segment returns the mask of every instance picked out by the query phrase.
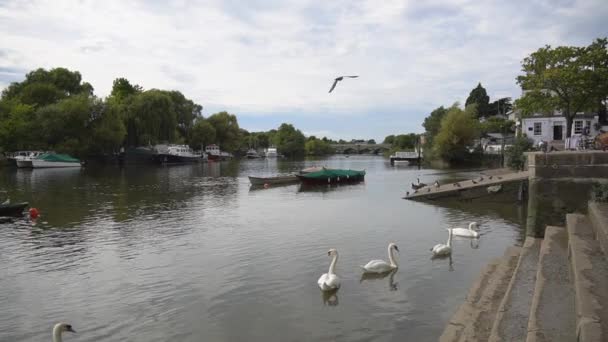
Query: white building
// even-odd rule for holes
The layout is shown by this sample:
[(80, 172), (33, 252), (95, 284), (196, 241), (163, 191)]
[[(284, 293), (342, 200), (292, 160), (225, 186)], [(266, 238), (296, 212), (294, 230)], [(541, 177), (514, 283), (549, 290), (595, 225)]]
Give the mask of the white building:
[[(566, 119), (558, 111), (553, 115), (546, 115), (536, 114), (521, 120), (521, 125), (522, 133), (529, 138), (533, 139), (535, 143), (542, 141), (548, 142), (557, 141), (564, 141), (566, 138)], [(572, 126), (572, 135), (578, 134), (582, 134), (584, 130), (588, 127), (590, 136), (594, 136), (599, 132), (597, 128), (598, 116), (594, 114), (584, 113), (577, 113)]]

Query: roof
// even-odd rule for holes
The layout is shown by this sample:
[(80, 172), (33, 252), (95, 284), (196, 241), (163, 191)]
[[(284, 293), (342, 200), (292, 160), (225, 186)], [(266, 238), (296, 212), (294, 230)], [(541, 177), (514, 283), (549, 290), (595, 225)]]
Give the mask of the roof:
[[(503, 134), (501, 133), (486, 133), (485, 136), (496, 139), (503, 139)], [(506, 134), (505, 138), (508, 139), (514, 137), (514, 134)]]

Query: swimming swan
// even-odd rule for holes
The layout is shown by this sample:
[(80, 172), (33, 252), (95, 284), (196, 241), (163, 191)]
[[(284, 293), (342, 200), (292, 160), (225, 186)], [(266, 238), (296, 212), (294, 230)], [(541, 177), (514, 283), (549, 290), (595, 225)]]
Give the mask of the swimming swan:
[(434, 256), (446, 256), (451, 254), (451, 246), (452, 234), (452, 230), (448, 229), (448, 239), (446, 244), (438, 244), (434, 246), (431, 250)]
[(335, 273), (335, 267), (338, 257), (338, 253), (336, 249), (330, 249), (328, 252), (328, 256), (334, 256), (330, 264), (328, 272), (322, 275), (318, 280), (318, 285), (322, 291), (329, 291), (340, 288), (340, 281), (339, 277)]
[(66, 323), (57, 323), (53, 328), (53, 332), (52, 341), (55, 342), (62, 342), (62, 333), (65, 332), (69, 332), (76, 333), (75, 329), (74, 331), (71, 325)]
[(475, 238), (479, 237), (479, 233), (474, 229), (478, 228), (478, 224), (475, 222), (471, 222), (468, 227), (468, 229), (464, 228), (452, 228), (450, 229), (452, 232), (454, 236), (467, 237), (471, 238)]
[(395, 243), (390, 243), (388, 246), (388, 256), (390, 264), (383, 260), (373, 260), (369, 262), (365, 265), (360, 267), (364, 268), (364, 272), (371, 273), (384, 273), (398, 268), (398, 265), (393, 255), (393, 251), (400, 251)]

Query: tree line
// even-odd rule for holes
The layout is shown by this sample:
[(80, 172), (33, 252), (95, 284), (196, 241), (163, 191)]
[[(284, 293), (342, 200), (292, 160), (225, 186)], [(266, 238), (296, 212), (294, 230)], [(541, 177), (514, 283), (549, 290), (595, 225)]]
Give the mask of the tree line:
[(123, 147), (147, 146), (163, 143), (187, 144), (197, 150), (211, 144), (218, 144), (222, 150), (234, 153), (252, 148), (267, 148), (275, 145), (281, 154), (292, 157), (333, 153), (332, 140), (326, 138), (318, 139), (314, 136), (306, 138), (301, 131), (286, 122), (276, 129), (265, 132), (250, 132), (239, 127), (237, 116), (224, 111), (203, 118), (202, 106), (185, 97), (181, 92), (174, 90), (144, 89), (124, 78), (115, 79), (109, 96), (102, 98), (95, 95), (93, 85), (83, 81), (80, 73), (63, 68), (44, 69), (40, 68), (27, 73), (23, 81), (13, 83), (3, 90), (0, 99), (0, 152), (23, 150), (52, 150), (69, 154), (82, 158), (116, 153)]

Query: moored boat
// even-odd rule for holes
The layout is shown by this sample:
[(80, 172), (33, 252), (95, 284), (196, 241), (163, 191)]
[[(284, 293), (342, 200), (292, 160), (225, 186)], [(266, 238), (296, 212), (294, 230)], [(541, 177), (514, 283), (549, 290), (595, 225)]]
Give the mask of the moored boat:
[(287, 176), (264, 177), (255, 177), (249, 176), (250, 183), (254, 186), (258, 186), (268, 184), (286, 184), (295, 183), (299, 182), (299, 178), (295, 175), (285, 175)]
[(265, 154), (266, 158), (277, 158), (278, 155), (277, 148), (273, 147), (270, 147), (266, 149)]
[(22, 202), (18, 203), (4, 203), (0, 204), (0, 216), (21, 216), (24, 210), (29, 204), (28, 202)]
[(251, 159), (256, 159), (261, 158), (261, 157), (255, 149), (249, 149), (246, 154), (246, 158)]
[(15, 158), (17, 168), (31, 168), (33, 167), (32, 160), (44, 154), (45, 154), (45, 152), (37, 151), (31, 151), (29, 155), (25, 157)]
[(359, 182), (364, 180), (365, 175), (365, 171), (340, 169), (329, 169), (325, 168), (319, 171), (303, 174), (298, 174), (297, 176), (301, 181), (305, 183), (322, 184), (345, 183), (354, 183)]
[(157, 153), (154, 156), (154, 160), (158, 163), (166, 165), (171, 164), (177, 164), (198, 163), (203, 161), (203, 155), (200, 151), (198, 152), (192, 150), (189, 146), (185, 145), (157, 145), (156, 148)]
[(80, 167), (82, 166), (80, 160), (72, 157), (66, 154), (45, 153), (32, 160), (32, 168), (61, 168)]

